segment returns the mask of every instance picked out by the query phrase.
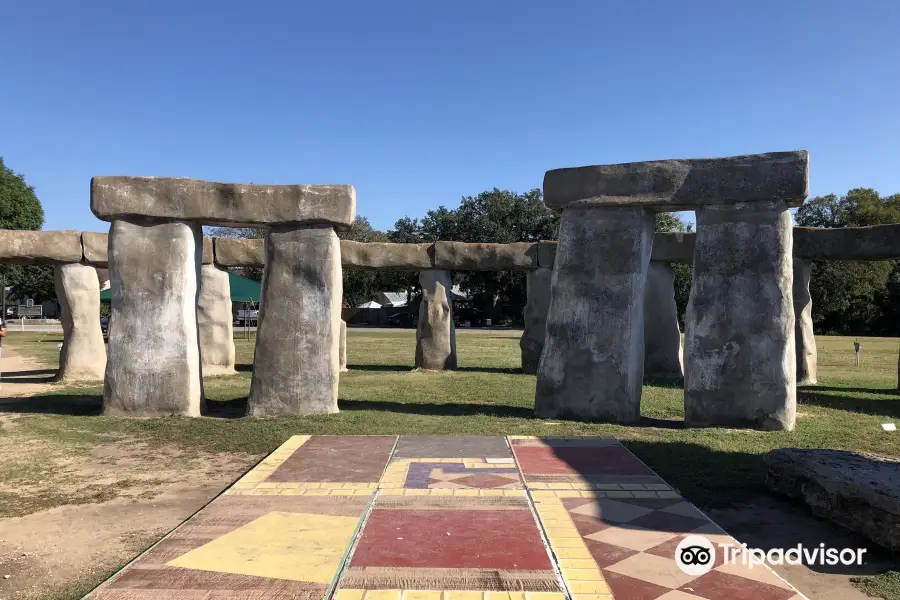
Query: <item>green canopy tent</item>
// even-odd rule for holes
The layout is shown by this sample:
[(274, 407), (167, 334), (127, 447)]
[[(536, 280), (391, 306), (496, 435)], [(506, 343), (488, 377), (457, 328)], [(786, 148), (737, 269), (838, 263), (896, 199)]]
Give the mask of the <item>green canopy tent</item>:
[[(237, 275), (233, 273), (229, 273), (230, 287), (231, 298), (232, 302), (254, 302), (258, 303), (260, 298), (261, 284), (247, 278)], [(100, 292), (100, 302), (108, 302), (111, 300), (111, 290), (107, 289)]]

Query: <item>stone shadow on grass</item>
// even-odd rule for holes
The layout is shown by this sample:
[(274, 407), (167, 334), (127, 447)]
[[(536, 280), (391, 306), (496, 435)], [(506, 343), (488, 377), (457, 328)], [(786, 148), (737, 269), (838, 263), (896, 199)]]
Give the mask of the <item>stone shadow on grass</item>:
[(56, 369), (42, 369), (38, 370), (14, 371), (4, 372), (0, 373), (0, 384), (5, 383), (41, 384), (53, 382), (58, 372)]
[[(893, 399), (856, 398), (825, 393), (817, 393), (817, 388), (803, 388), (798, 391), (798, 408), (804, 405), (810, 405), (868, 415), (875, 415), (896, 418), (900, 418), (900, 397)], [(888, 393), (883, 390), (858, 390), (867, 393)], [(836, 388), (837, 391), (847, 391), (851, 392), (856, 390), (845, 388)]]
[[(415, 367), (408, 365), (358, 365), (348, 364), (349, 371), (388, 372), (411, 372), (415, 370)], [(480, 367), (457, 367), (454, 371), (465, 372), (477, 372), (490, 373), (513, 374), (522, 374), (521, 368)]]
[(44, 414), (54, 414), (76, 416), (99, 416), (102, 411), (102, 396), (96, 395), (54, 395), (39, 395), (22, 398), (0, 398), (0, 413), (21, 413)]

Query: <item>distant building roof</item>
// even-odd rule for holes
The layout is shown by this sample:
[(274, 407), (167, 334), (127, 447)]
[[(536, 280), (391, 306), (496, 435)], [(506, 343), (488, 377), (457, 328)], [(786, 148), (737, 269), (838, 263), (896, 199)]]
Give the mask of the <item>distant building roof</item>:
[(407, 302), (407, 293), (405, 292), (379, 292), (379, 301), (383, 306), (399, 307), (406, 306)]

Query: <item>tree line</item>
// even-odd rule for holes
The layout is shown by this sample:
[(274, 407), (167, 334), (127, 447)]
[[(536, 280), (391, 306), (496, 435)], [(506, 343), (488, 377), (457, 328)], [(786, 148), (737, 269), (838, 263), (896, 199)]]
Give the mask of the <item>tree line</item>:
[[(362, 242), (431, 243), (438, 240), (468, 242), (508, 243), (558, 239), (560, 215), (545, 205), (540, 188), (521, 193), (496, 188), (473, 196), (463, 196), (457, 208), (437, 207), (419, 218), (402, 217), (387, 232), (374, 229), (367, 218), (359, 215), (349, 231), (338, 233), (339, 237)], [(900, 261), (830, 261), (814, 263), (810, 287), (813, 304), (813, 321), (818, 334), (900, 336)], [(900, 223), (900, 194), (885, 196), (870, 188), (855, 188), (840, 196), (832, 194), (808, 199), (793, 215), (797, 225), (815, 227), (845, 227)], [(487, 316), (497, 315), (502, 306), (520, 316), (525, 303), (525, 274), (520, 272), (454, 272), (452, 281), (468, 294), (471, 306)], [(45, 221), (42, 205), (24, 177), (7, 167), (0, 156), (0, 228), (40, 230)], [(352, 307), (374, 299), (379, 292), (404, 292), (413, 304), (420, 295), (417, 273), (344, 271), (344, 301)], [(39, 302), (55, 298), (52, 267), (38, 266), (0, 265), (0, 272), (11, 289), (7, 296), (10, 305), (28, 296)], [(691, 283), (691, 265), (676, 265), (675, 296), (679, 314), (683, 320)], [(690, 231), (692, 226), (674, 213), (657, 213), (655, 227), (657, 232)], [(210, 236), (259, 238), (265, 233), (259, 229), (209, 228)], [(243, 269), (243, 273), (259, 282), (262, 269)]]

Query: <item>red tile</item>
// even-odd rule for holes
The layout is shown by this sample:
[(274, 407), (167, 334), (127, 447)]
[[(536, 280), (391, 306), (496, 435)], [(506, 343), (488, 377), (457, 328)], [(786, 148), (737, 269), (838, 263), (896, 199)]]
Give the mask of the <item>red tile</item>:
[(570, 516), (579, 534), (584, 537), (608, 528), (610, 526), (599, 519), (589, 516), (570, 513)]
[(589, 447), (555, 447), (533, 446), (514, 446), (514, 452), (524, 474), (565, 475), (644, 475), (651, 476), (656, 475), (625, 448), (619, 446)]
[(713, 570), (678, 589), (687, 593), (691, 593), (709, 600), (787, 600), (796, 595), (794, 591), (719, 571)]
[(615, 600), (655, 600), (670, 591), (668, 588), (612, 572), (604, 569), (603, 574)]
[(467, 568), (545, 570), (552, 567), (530, 510), (389, 510), (376, 508), (371, 512), (350, 565), (356, 567)]
[(392, 436), (313, 436), (289, 456), (265, 481), (273, 482), (378, 482), (390, 457), (396, 438)]
[(585, 539), (584, 541), (591, 555), (598, 566), (602, 568), (609, 567), (638, 553), (637, 551), (622, 547), (593, 540), (589, 539)]
[[(645, 553), (654, 555), (665, 558), (675, 559), (677, 547), (680, 542), (689, 535), (680, 535), (665, 542), (653, 548), (646, 550)], [(715, 560), (713, 568), (721, 566), (724, 562), (724, 554), (717, 546)]]

